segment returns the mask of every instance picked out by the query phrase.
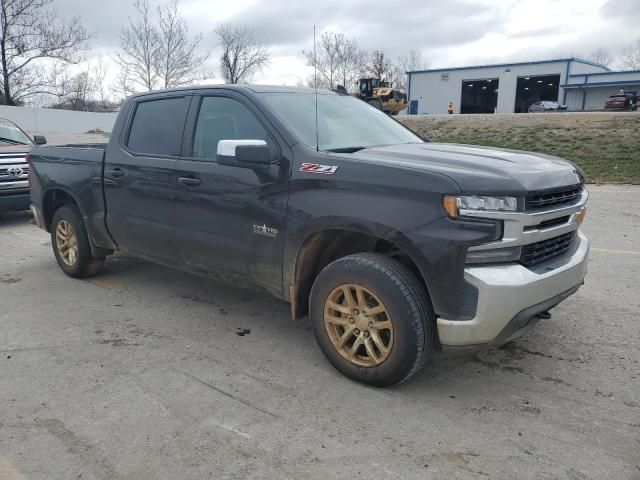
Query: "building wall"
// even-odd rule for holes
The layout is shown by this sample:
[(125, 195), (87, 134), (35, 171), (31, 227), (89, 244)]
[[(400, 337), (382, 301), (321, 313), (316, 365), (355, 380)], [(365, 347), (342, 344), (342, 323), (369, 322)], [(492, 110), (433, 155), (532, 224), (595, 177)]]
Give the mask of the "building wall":
[(102, 113), (71, 111), (26, 107), (0, 106), (0, 118), (6, 118), (14, 122), (26, 131), (33, 133), (84, 133), (93, 129), (99, 128), (107, 132), (111, 132), (116, 119), (117, 113)]
[(569, 79), (566, 85), (567, 89), (567, 105), (570, 110), (582, 110), (584, 105), (584, 110), (600, 110), (604, 108), (604, 103), (609, 96), (620, 93), (620, 90), (632, 91), (634, 90), (640, 92), (640, 71), (629, 71), (617, 72), (610, 71), (606, 72), (601, 72), (575, 73), (569, 76)]
[[(578, 111), (583, 110), (582, 105), (584, 95), (584, 110), (603, 110), (606, 99), (610, 96), (620, 92), (620, 86), (605, 86), (603, 87), (592, 87), (581, 89), (574, 89), (568, 90), (567, 99), (567, 103), (569, 111)], [(635, 90), (640, 92), (640, 80), (637, 85), (629, 84), (624, 85), (624, 90)]]
[[(510, 65), (501, 65), (447, 70), (443, 69), (422, 72), (410, 73), (410, 83), (409, 100), (418, 100), (418, 113), (447, 113), (448, 102), (453, 102), (455, 114), (460, 112), (462, 81), (499, 78), (499, 87), (497, 107), (497, 113), (513, 113), (515, 108), (517, 77), (548, 75), (560, 75), (560, 84), (565, 84), (572, 74), (577, 75), (584, 73), (607, 72), (606, 68), (588, 63), (568, 59), (555, 61)], [(564, 90), (559, 87), (558, 101), (563, 102), (565, 98)], [(448, 74), (449, 81), (442, 81), (443, 74)]]
[(588, 73), (593, 73), (608, 72), (607, 68), (589, 63), (586, 63), (573, 60), (575, 61), (570, 62), (570, 75), (574, 75)]
[(622, 84), (640, 80), (640, 71), (625, 71), (615, 72), (594, 72), (583, 74), (571, 74), (569, 78), (568, 84), (572, 85), (588, 83), (589, 84), (607, 82), (621, 82)]

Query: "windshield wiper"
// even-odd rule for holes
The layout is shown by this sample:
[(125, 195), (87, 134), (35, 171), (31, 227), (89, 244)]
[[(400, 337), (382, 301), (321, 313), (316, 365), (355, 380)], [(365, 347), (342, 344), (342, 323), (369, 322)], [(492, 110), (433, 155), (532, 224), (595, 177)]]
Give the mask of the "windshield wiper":
[(13, 139), (2, 137), (0, 137), (0, 141), (16, 144), (25, 145), (27, 145), (27, 143), (21, 142)]
[(347, 147), (331, 149), (324, 150), (326, 151), (336, 153), (354, 153), (358, 151), (362, 150), (369, 147), (358, 146), (354, 146), (356, 147)]

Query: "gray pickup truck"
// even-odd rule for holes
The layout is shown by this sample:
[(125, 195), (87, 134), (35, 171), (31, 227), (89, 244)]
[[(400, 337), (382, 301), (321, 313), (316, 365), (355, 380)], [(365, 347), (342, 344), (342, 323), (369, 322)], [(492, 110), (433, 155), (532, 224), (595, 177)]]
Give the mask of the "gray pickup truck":
[(108, 145), (33, 147), (30, 158), (33, 211), (38, 225), (50, 232), (55, 256), (62, 271), (76, 278), (96, 274), (109, 254), (118, 251), (202, 275), (226, 278), (240, 285), (258, 285), (290, 304), (293, 319), (308, 314), (318, 343), (330, 362), (342, 373), (361, 382), (381, 386), (399, 383), (414, 374), (437, 349), (473, 349), (505, 343), (523, 334), (584, 282), (589, 242), (578, 229), (584, 217), (587, 195), (579, 169), (565, 160), (535, 153), (426, 142), (380, 111), (353, 97), (325, 91), (278, 87), (216, 86), (153, 92), (130, 97), (122, 107)]
[(29, 166), (25, 157), (32, 145), (36, 144), (40, 145), (46, 143), (46, 139), (42, 136), (35, 136), (33, 140), (17, 125), (9, 120), (0, 118), (0, 212), (28, 210), (30, 205), (30, 195), (28, 181)]

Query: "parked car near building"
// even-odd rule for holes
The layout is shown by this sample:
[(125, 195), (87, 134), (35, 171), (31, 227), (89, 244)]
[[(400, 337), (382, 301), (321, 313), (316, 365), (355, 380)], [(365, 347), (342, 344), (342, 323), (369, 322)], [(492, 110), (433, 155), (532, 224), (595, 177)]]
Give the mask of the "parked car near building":
[(29, 166), (25, 157), (32, 145), (36, 144), (40, 145), (47, 143), (44, 136), (34, 136), (33, 140), (17, 125), (9, 120), (0, 118), (0, 212), (29, 210), (30, 198), (28, 180)]
[(528, 113), (544, 113), (566, 111), (567, 109), (567, 105), (563, 105), (556, 101), (537, 101), (528, 108)]
[(586, 275), (589, 245), (580, 229), (588, 196), (581, 172), (573, 164), (553, 156), (466, 145), (427, 143), (384, 113), (355, 98), (326, 91), (280, 87), (226, 85), (144, 93), (129, 98), (122, 107), (108, 144), (34, 148), (31, 152), (31, 193), (36, 224), (50, 232), (53, 252), (62, 271), (75, 278), (97, 274), (108, 256), (117, 250), (191, 272), (260, 286), (290, 304), (293, 319), (308, 314), (320, 349), (338, 370), (354, 380), (382, 387), (403, 381), (418, 371), (437, 349), (469, 350), (505, 343), (527, 332), (555, 306), (580, 288)]
[(632, 111), (637, 109), (637, 105), (640, 100), (638, 96), (636, 91), (626, 92), (612, 95), (606, 100), (604, 106), (605, 110), (625, 110)]

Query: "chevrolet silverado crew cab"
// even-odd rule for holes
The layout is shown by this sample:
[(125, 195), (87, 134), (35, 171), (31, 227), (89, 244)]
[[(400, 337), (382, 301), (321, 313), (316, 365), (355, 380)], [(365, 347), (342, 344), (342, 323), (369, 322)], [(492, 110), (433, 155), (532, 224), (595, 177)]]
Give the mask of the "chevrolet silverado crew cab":
[(25, 156), (33, 144), (44, 144), (47, 140), (42, 136), (34, 136), (33, 140), (18, 126), (9, 120), (0, 118), (0, 212), (28, 210), (31, 202), (28, 181), (29, 168)]
[(108, 144), (32, 148), (30, 157), (33, 212), (38, 225), (50, 232), (56, 261), (65, 273), (76, 278), (95, 274), (115, 250), (198, 274), (225, 278), (240, 285), (257, 285), (290, 304), (293, 319), (308, 314), (319, 346), (333, 366), (352, 379), (378, 386), (394, 385), (413, 375), (437, 349), (470, 349), (503, 344), (524, 333), (582, 285), (587, 269), (588, 241), (580, 231), (587, 195), (579, 169), (563, 159), (527, 152), (427, 142), (380, 111), (355, 98), (332, 92), (265, 86), (215, 86), (146, 93), (130, 97), (122, 107)]

